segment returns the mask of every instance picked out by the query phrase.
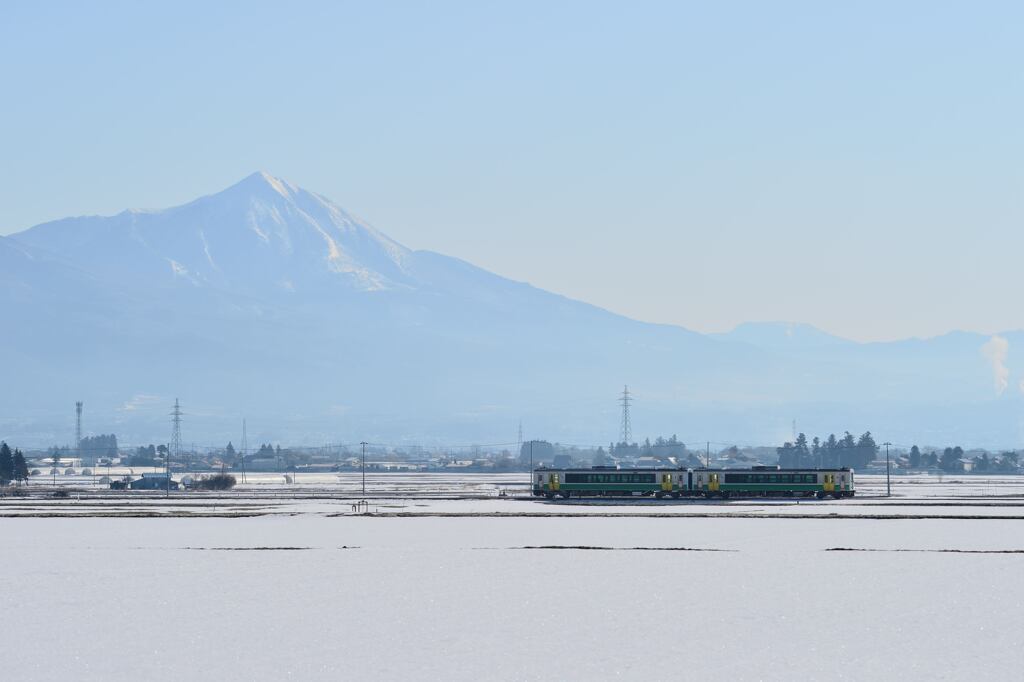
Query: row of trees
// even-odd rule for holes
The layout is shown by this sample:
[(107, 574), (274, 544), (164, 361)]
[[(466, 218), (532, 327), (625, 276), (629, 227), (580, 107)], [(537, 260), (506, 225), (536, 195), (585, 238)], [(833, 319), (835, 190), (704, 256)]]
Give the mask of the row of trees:
[(524, 442), (520, 450), (518, 459), (520, 466), (528, 466), (532, 455), (533, 463), (545, 462), (549, 463), (558, 459), (572, 462), (576, 465), (584, 465), (588, 463), (598, 466), (609, 465), (622, 460), (630, 461), (645, 457), (667, 462), (671, 459), (687, 466), (701, 466), (703, 462), (703, 453), (690, 451), (682, 441), (674, 434), (668, 438), (658, 437), (652, 442), (649, 438), (640, 443), (610, 443), (607, 449), (602, 446), (595, 449), (569, 446), (537, 440)]
[(986, 452), (969, 460), (960, 446), (945, 448), (940, 456), (935, 450), (929, 453), (922, 453), (918, 446), (914, 445), (909, 452), (907, 463), (910, 469), (931, 468), (938, 468), (943, 471), (951, 473), (959, 473), (965, 471), (965, 463), (970, 464), (971, 471), (979, 473), (1017, 473), (1019, 469), (1018, 453), (1014, 452), (1002, 452), (998, 458), (990, 458)]
[(115, 458), (119, 455), (117, 438), (115, 434), (102, 434), (100, 435), (83, 437), (79, 449), (82, 456), (93, 458)]
[(837, 439), (833, 433), (823, 441), (816, 436), (809, 444), (805, 434), (799, 433), (795, 442), (787, 442), (777, 450), (780, 466), (784, 468), (817, 468), (850, 467), (856, 469), (864, 469), (878, 455), (878, 446), (869, 431), (857, 438), (847, 431), (842, 438)]
[(152, 467), (164, 465), (166, 461), (168, 450), (167, 446), (162, 444), (155, 446), (151, 444), (147, 446), (139, 446), (129, 458), (127, 462), (129, 466)]
[(29, 476), (29, 472), (27, 464), (22, 452), (17, 449), (12, 452), (9, 446), (4, 442), (0, 442), (0, 485), (6, 485), (13, 481), (21, 482), (27, 480)]
[(608, 450), (610, 456), (617, 459), (645, 457), (653, 457), (659, 459), (665, 459), (672, 458), (683, 459), (689, 454), (685, 445), (674, 433), (670, 438), (657, 437), (653, 443), (648, 437), (642, 444), (636, 443), (611, 443)]

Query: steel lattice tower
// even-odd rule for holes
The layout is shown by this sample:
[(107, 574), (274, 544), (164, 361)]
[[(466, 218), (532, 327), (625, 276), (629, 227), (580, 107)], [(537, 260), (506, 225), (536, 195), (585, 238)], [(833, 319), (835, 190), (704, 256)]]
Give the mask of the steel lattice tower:
[(619, 401), (622, 405), (621, 430), (621, 442), (628, 444), (632, 442), (630, 411), (630, 407), (632, 400), (627, 384), (624, 388), (622, 395)]
[(180, 460), (181, 436), (181, 431), (182, 413), (180, 409), (180, 405), (178, 399), (176, 398), (173, 410), (171, 414), (173, 427), (172, 434), (172, 439), (171, 446), (168, 453), (168, 472), (169, 470), (169, 461), (172, 456)]

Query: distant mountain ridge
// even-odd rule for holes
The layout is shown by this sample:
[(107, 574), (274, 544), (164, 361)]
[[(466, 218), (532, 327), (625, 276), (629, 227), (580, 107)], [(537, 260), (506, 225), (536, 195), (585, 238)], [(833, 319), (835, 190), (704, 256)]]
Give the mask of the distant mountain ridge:
[(739, 341), (765, 348), (785, 349), (834, 347), (840, 345), (854, 344), (854, 342), (822, 331), (808, 324), (788, 322), (747, 322), (737, 326), (729, 332), (712, 334), (712, 337), (721, 339)]
[[(158, 440), (166, 430), (167, 401), (181, 397), (199, 442), (233, 438), (243, 414), (255, 425), (252, 436), (297, 443), (337, 442), (355, 439), (500, 442), (522, 418), (531, 436), (583, 443), (605, 443), (618, 435), (615, 394), (627, 382), (637, 394), (634, 433), (673, 434), (696, 441), (777, 442), (788, 437), (794, 417), (812, 433), (870, 428), (894, 438), (1010, 444), (1024, 435), (1015, 367), (1007, 364), (1007, 386), (997, 391), (995, 361), (982, 350), (989, 337), (967, 333), (881, 344), (858, 344), (797, 323), (750, 323), (723, 334), (703, 335), (675, 326), (642, 323), (499, 276), (440, 253), (410, 250), (327, 199), (266, 173), (255, 173), (225, 190), (170, 209), (61, 219), (0, 239), (0, 298), (9, 331), (0, 341), (8, 392), (0, 400), (0, 433), (35, 443), (68, 442), (67, 404), (84, 399), (97, 432), (117, 431), (128, 442)], [(1008, 364), (1024, 334), (1006, 333)]]

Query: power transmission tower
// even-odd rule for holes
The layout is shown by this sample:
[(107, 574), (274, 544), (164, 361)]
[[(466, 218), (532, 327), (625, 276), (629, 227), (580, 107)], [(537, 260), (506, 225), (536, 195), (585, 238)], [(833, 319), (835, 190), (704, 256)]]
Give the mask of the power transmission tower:
[(83, 401), (76, 401), (76, 457), (82, 458), (82, 421)]
[(621, 429), (621, 441), (627, 445), (631, 443), (632, 439), (630, 412), (630, 407), (632, 400), (631, 394), (629, 393), (627, 384), (624, 388), (622, 396), (618, 401), (622, 404)]
[(166, 493), (169, 497), (170, 483), (170, 463), (172, 456), (180, 460), (181, 436), (181, 422), (182, 413), (180, 407), (179, 401), (176, 397), (173, 410), (171, 414), (173, 427), (172, 434), (172, 440), (167, 454), (166, 465), (166, 473), (167, 477), (166, 484)]
[(242, 432), (242, 438), (240, 446), (241, 448), (241, 478), (243, 483), (246, 483), (245, 464), (245, 460), (247, 453), (247, 440), (246, 421), (243, 417)]

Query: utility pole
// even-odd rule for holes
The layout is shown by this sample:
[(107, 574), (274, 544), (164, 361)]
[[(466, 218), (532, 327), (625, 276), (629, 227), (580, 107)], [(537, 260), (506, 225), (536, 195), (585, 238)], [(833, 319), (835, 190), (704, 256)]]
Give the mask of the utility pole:
[(80, 459), (83, 457), (82, 452), (82, 421), (83, 401), (76, 401), (76, 452), (75, 456)]
[(533, 494), (533, 474), (534, 470), (533, 457), (533, 450), (534, 440), (529, 441), (530, 459), (530, 481), (528, 490), (531, 498)]
[(887, 497), (891, 497), (891, 482), (890, 469), (891, 471), (890, 463), (889, 446), (893, 444), (888, 441), (882, 444), (886, 447), (886, 473), (887, 493)]
[(247, 442), (246, 419), (243, 418), (242, 430), (241, 453), (242, 454), (241, 461), (241, 478), (243, 483), (246, 483), (245, 466), (245, 460), (247, 448)]
[(364, 441), (360, 443), (362, 449), (362, 493), (365, 498), (366, 492), (366, 481), (365, 477), (366, 455), (366, 450), (367, 442)]

